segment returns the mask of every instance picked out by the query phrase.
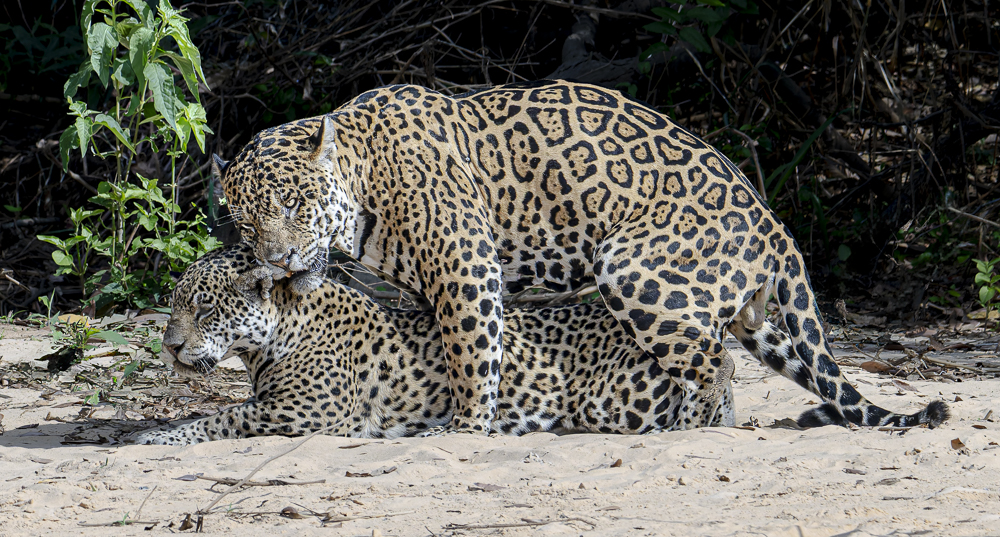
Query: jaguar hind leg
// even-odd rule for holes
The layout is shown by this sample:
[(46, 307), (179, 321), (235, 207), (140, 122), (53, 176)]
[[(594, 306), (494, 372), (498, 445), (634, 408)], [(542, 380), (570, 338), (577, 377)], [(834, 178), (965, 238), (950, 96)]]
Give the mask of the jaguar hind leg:
[(724, 351), (722, 364), (717, 372), (714, 385), (717, 396), (714, 401), (706, 405), (706, 410), (704, 414), (707, 419), (701, 424), (705, 427), (730, 427), (735, 426), (735, 405), (733, 396), (731, 379), (735, 370), (735, 364), (728, 352)]
[[(689, 429), (707, 425), (714, 416), (718, 401), (724, 389), (719, 383), (727, 383), (732, 373), (732, 361), (725, 351), (721, 341), (711, 328), (703, 326), (696, 321), (673, 318), (672, 312), (656, 312), (638, 308), (641, 304), (623, 298), (621, 293), (610, 286), (604, 278), (598, 277), (598, 285), (607, 305), (627, 333), (634, 338), (641, 348), (656, 358), (661, 366), (684, 392), (676, 420), (668, 430)], [(729, 368), (723, 366), (728, 362)]]
[[(725, 334), (720, 323), (727, 323), (729, 319), (720, 319), (719, 311), (728, 308), (736, 312), (736, 294), (715, 298), (710, 288), (702, 289), (693, 281), (701, 267), (712, 270), (711, 260), (697, 259), (690, 245), (681, 240), (670, 244), (651, 236), (647, 229), (652, 223), (645, 221), (662, 217), (659, 212), (652, 215), (638, 214), (630, 225), (619, 228), (605, 237), (595, 254), (594, 272), (599, 291), (611, 313), (642, 349), (654, 357), (683, 392), (677, 416), (668, 429), (689, 429), (707, 425), (713, 417), (721, 391), (717, 385), (717, 376), (725, 361), (732, 363), (724, 349), (721, 338)], [(732, 372), (731, 366), (725, 373), (727, 381)]]

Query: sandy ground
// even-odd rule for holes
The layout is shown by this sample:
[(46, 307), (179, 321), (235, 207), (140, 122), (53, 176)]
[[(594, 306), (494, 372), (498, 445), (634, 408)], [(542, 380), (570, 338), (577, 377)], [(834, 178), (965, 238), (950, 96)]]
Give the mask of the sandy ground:
[[(253, 480), (318, 481), (322, 483), (248, 487), (228, 494), (202, 522), (203, 533), (246, 537), (283, 535), (406, 536), (459, 535), (690, 535), (735, 536), (1000, 535), (1000, 432), (999, 379), (978, 376), (960, 382), (908, 380), (903, 385), (851, 366), (844, 371), (871, 400), (893, 410), (913, 412), (935, 398), (949, 402), (954, 417), (941, 428), (898, 432), (830, 427), (806, 430), (771, 425), (797, 415), (816, 399), (790, 382), (763, 369), (735, 344), (737, 423), (758, 423), (764, 427), (695, 430), (643, 436), (555, 435), (486, 438), (461, 435), (380, 441), (317, 437), (265, 466)], [(240, 479), (262, 462), (296, 444), (301, 439), (267, 438), (215, 442), (188, 447), (82, 444), (63, 444), (81, 406), (78, 394), (54, 394), (43, 400), (35, 388), (0, 388), (0, 411), (5, 432), (0, 437), (0, 535), (144, 535), (182, 531), (184, 516), (210, 504), (226, 486), (192, 476)], [(7, 326), (0, 345), (2, 362), (29, 361), (50, 349), (42, 334)], [(121, 527), (90, 527), (138, 517), (144, 523)]]

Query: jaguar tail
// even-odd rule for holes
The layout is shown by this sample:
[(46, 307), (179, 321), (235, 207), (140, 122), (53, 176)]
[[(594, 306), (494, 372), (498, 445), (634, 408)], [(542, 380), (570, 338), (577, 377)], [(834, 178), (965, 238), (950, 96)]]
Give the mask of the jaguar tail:
[[(798, 419), (799, 426), (812, 427), (833, 424), (845, 426), (849, 423), (861, 426), (887, 426), (910, 427), (925, 424), (933, 429), (950, 417), (947, 405), (940, 401), (933, 402), (919, 412), (910, 415), (895, 413), (880, 407), (869, 401), (846, 379), (833, 358), (833, 353), (824, 335), (815, 297), (803, 270), (794, 274), (780, 273), (773, 275), (729, 326), (729, 330), (753, 356), (765, 365), (820, 397), (823, 402), (819, 407), (805, 412)], [(779, 308), (788, 329), (788, 335), (764, 318), (764, 306), (771, 293), (772, 281)]]

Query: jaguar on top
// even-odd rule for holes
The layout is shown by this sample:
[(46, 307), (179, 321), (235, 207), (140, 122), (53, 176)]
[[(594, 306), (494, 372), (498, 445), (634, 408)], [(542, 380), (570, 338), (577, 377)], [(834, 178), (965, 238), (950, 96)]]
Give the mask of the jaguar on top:
[[(765, 364), (818, 395), (825, 403), (802, 417), (802, 423), (904, 424), (908, 419), (869, 403), (845, 380), (832, 356), (801, 255), (791, 233), (726, 156), (653, 109), (599, 86), (561, 81), (542, 81), (504, 86), (452, 97), (419, 86), (399, 85), (368, 91), (328, 115), (289, 123), (259, 133), (229, 164), (215, 157), (215, 167), (246, 239), (253, 243), (257, 258), (293, 275), (292, 288), (304, 294), (320, 285), (330, 247), (341, 249), (433, 311), (440, 326), (455, 407), (451, 428), (488, 433), (495, 412), (502, 346), (502, 293), (527, 284), (565, 290), (592, 276), (606, 304), (624, 330), (684, 388), (684, 401), (677, 417), (681, 428), (698, 425), (724, 357), (722, 341), (727, 331), (775, 350)], [(790, 340), (763, 317), (764, 303), (773, 288)], [(943, 402), (920, 418), (934, 425), (947, 417)]]

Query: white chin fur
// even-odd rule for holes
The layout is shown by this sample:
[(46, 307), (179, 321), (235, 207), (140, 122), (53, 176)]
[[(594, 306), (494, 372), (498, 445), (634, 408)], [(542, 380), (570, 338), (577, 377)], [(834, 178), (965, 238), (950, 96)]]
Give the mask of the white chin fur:
[(162, 351), (159, 355), (161, 361), (180, 376), (192, 378), (198, 378), (202, 376), (195, 368), (178, 360), (167, 351)]
[(290, 282), (290, 286), (293, 293), (300, 296), (307, 295), (321, 286), (323, 282), (323, 277), (320, 273), (312, 272), (307, 272), (293, 276)]

